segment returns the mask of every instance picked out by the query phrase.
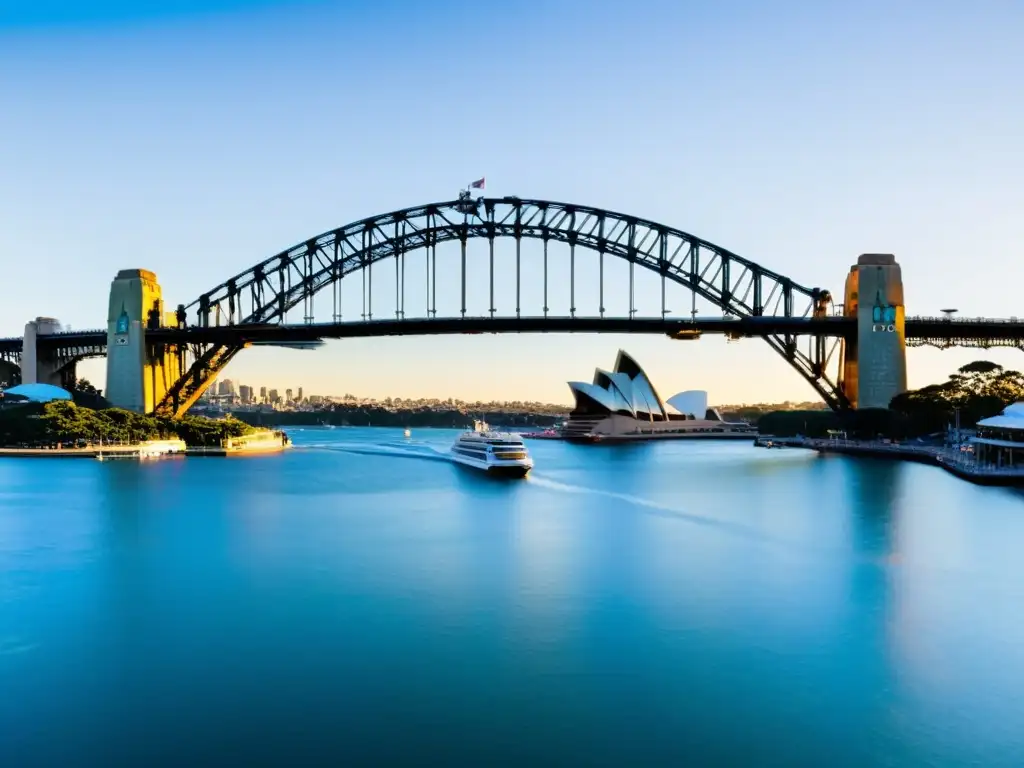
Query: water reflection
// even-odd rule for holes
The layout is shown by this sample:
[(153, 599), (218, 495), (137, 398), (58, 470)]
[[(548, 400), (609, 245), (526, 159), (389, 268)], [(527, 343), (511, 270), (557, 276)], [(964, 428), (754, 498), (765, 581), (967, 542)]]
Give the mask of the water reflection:
[(878, 555), (882, 558), (898, 557), (895, 540), (897, 507), (902, 495), (903, 479), (908, 466), (898, 462), (869, 458), (842, 459), (845, 477), (842, 487), (848, 490), (850, 517), (855, 539), (852, 543), (858, 552)]
[[(416, 754), (418, 762), (456, 763), (469, 738), (479, 762), (578, 762), (581, 753), (607, 765), (686, 763), (681, 744), (712, 751), (720, 764), (746, 765), (769, 753), (785, 764), (1012, 764), (1024, 750), (1024, 709), (1012, 706), (1024, 668), (1023, 565), (1018, 552), (1024, 529), (1019, 495), (971, 487), (930, 468), (752, 449), (749, 445), (652, 444), (600, 447), (536, 443), (536, 472), (526, 481), (499, 482), (438, 459), (395, 451), (394, 436), (365, 429), (332, 435), (302, 433), (305, 448), (268, 460), (20, 465), (0, 495), (0, 559), (36, 581), (37, 592), (0, 598), (0, 669), (5, 683), (0, 722), (19, 733), (16, 752), (67, 765), (100, 743), (132, 757), (123, 764), (155, 764), (172, 744), (186, 757), (231, 742), (236, 762), (254, 763), (298, 733), (304, 746), (335, 761), (385, 763), (388, 756)], [(454, 437), (423, 432), (417, 449), (444, 451)], [(0, 727), (0, 753), (11, 753), (9, 733)]]

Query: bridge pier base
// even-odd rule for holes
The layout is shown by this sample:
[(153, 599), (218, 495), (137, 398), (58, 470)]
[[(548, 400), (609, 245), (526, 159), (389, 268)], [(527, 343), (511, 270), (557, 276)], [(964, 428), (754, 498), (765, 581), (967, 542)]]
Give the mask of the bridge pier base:
[(146, 330), (178, 325), (174, 313), (165, 313), (161, 288), (154, 273), (140, 269), (120, 270), (110, 286), (107, 338), (107, 370), (106, 399), (116, 407), (141, 413), (151, 413), (172, 385), (181, 375), (180, 357), (175, 347), (147, 343)]
[(887, 408), (893, 397), (907, 390), (904, 294), (900, 267), (892, 254), (862, 254), (846, 279), (844, 302), (844, 316), (857, 319), (857, 339), (843, 341), (840, 378), (844, 392), (855, 409)]
[(26, 324), (23, 339), (21, 367), (21, 384), (46, 384), (67, 387), (67, 382), (63, 380), (60, 363), (57, 359), (40, 352), (37, 342), (39, 337), (56, 333), (61, 330), (59, 321), (54, 318), (38, 317)]

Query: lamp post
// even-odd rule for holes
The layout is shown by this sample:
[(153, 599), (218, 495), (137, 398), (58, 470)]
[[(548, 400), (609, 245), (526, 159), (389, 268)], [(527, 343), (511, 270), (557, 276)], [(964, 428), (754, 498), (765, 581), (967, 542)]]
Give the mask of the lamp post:
[(960, 436), (960, 407), (954, 407), (954, 422), (952, 440), (953, 446), (959, 449), (961, 441)]

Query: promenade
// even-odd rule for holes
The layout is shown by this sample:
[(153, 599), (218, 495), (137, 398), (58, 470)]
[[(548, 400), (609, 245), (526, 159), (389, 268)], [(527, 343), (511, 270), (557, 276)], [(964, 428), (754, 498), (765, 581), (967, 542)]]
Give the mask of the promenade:
[(827, 439), (815, 438), (759, 436), (754, 443), (760, 447), (786, 447), (810, 449), (823, 454), (837, 454), (920, 462), (940, 467), (960, 478), (982, 485), (1024, 486), (1024, 467), (1000, 467), (975, 463), (974, 454), (953, 446), (920, 444), (832, 438)]
[(184, 455), (188, 449), (182, 440), (157, 440), (133, 444), (92, 444), (79, 447), (39, 447), (14, 447), (0, 448), (0, 458), (75, 458), (108, 459), (149, 459), (180, 455)]
[(272, 430), (258, 430), (246, 435), (224, 439), (218, 446), (188, 447), (183, 440), (178, 439), (145, 441), (137, 444), (100, 444), (77, 447), (19, 447), (0, 448), (0, 458), (88, 458), (101, 460), (132, 459), (141, 460), (183, 456), (196, 457), (218, 457), (258, 455), (279, 453), (291, 448), (291, 442), (285, 432)]

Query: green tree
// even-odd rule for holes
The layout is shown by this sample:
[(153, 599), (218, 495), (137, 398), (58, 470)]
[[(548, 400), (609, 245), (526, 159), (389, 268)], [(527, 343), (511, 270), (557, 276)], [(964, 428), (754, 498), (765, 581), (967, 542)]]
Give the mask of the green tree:
[(908, 429), (916, 435), (943, 431), (953, 419), (953, 414), (959, 409), (961, 426), (969, 427), (981, 420), (999, 414), (1006, 406), (1024, 399), (1024, 375), (989, 361), (975, 361), (961, 367), (945, 382), (902, 393), (891, 400), (890, 409), (904, 415), (908, 422)]
[(0, 445), (14, 446), (19, 445), (37, 445), (48, 440), (44, 424), (40, 418), (43, 408), (40, 403), (22, 403), (0, 409)]
[(780, 410), (763, 414), (757, 420), (758, 431), (762, 434), (783, 437), (802, 435), (806, 437), (822, 438), (827, 436), (829, 431), (843, 429), (845, 425), (840, 415), (830, 410), (807, 410), (803, 411), (787, 410)]
[(137, 443), (142, 441), (170, 437), (180, 437), (190, 446), (218, 446), (224, 438), (244, 435), (252, 431), (253, 427), (234, 419), (219, 421), (192, 416), (181, 419), (158, 418), (114, 408), (99, 410), (78, 406), (70, 401), (53, 401), (44, 405), (29, 403), (0, 410), (0, 445), (67, 443), (81, 441), (90, 443), (109, 442)]
[(80, 377), (75, 383), (73, 389), (77, 392), (90, 395), (100, 395), (99, 390), (86, 379)]

